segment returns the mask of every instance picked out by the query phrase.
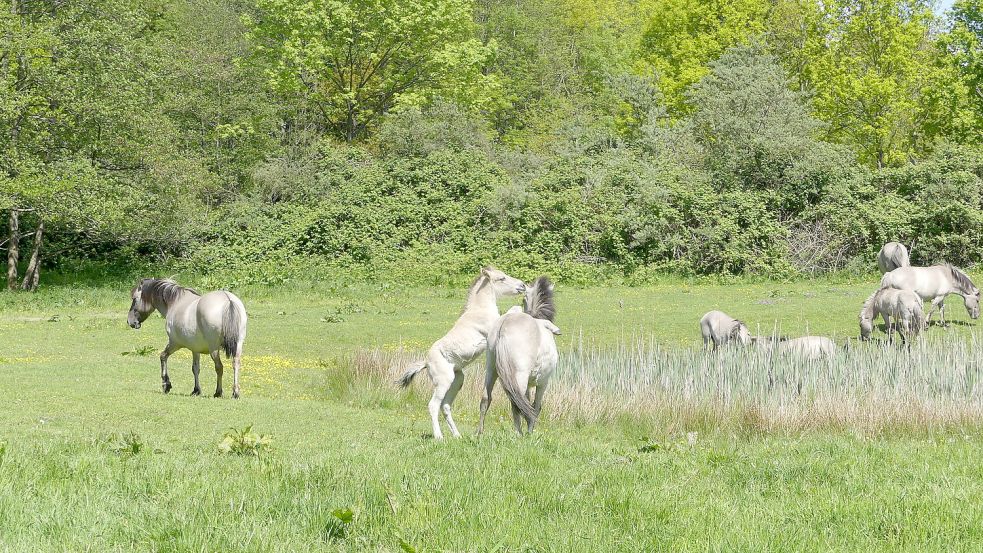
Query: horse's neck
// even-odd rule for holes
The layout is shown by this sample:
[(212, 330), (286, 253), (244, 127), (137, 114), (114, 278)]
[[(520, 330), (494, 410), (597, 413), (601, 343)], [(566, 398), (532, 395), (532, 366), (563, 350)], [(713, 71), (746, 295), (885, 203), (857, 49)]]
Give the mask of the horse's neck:
[(478, 284), (469, 297), (467, 303), (466, 312), (473, 313), (485, 313), (489, 315), (497, 317), (499, 314), (498, 307), (494, 291), (489, 283)]
[(861, 319), (872, 320), (878, 316), (878, 310), (876, 306), (877, 302), (877, 298), (872, 297), (868, 302), (863, 309), (861, 313)]
[(169, 304), (159, 300), (154, 302), (154, 308), (159, 312), (161, 316), (166, 318), (169, 310), (170, 310), (175, 306), (184, 301), (189, 292), (183, 291)]

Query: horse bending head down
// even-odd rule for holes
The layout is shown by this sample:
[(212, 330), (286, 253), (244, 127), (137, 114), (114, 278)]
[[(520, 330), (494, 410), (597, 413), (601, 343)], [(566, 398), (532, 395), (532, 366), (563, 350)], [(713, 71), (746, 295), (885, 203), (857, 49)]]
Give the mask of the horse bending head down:
[(957, 268), (950, 265), (949, 268), (952, 273), (952, 278), (964, 300), (965, 308), (972, 319), (978, 319), (980, 314), (980, 291), (966, 274)]

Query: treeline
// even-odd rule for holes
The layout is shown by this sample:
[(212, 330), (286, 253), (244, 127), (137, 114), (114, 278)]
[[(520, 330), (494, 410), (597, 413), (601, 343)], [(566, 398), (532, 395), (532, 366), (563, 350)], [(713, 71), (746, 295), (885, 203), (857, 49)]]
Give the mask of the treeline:
[(274, 0), (97, 0), (82, 4), (45, 0), (14, 0), (0, 15), (0, 207), (6, 214), (0, 245), (7, 253), (9, 287), (34, 288), (43, 270), (89, 265), (109, 270), (160, 263), (191, 271), (221, 273), (224, 280), (272, 282), (317, 271), (433, 281), (468, 273), (484, 262), (584, 281), (607, 275), (640, 281), (660, 273), (786, 275), (866, 268), (881, 242), (897, 239), (912, 246), (913, 261), (975, 264), (983, 257), (983, 19), (980, 0), (962, 0), (941, 16), (923, 1), (713, 0), (584, 1), (578, 0), (352, 0), (345, 2)]

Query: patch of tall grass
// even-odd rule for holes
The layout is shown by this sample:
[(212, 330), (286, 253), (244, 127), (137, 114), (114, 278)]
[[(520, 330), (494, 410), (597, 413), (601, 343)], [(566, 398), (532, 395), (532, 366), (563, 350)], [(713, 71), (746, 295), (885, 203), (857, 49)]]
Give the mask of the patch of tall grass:
[[(725, 347), (713, 353), (696, 348), (664, 347), (652, 338), (637, 336), (612, 347), (595, 345), (585, 338), (574, 340), (562, 354), (548, 392), (543, 413), (547, 420), (587, 423), (626, 420), (655, 423), (677, 429), (724, 427), (738, 431), (793, 432), (841, 428), (870, 434), (888, 430), (930, 430), (983, 425), (983, 358), (979, 336), (937, 333), (920, 338), (908, 346), (878, 342), (846, 344), (830, 359), (811, 359), (754, 348)], [(397, 394), (393, 381), (412, 363), (422, 358), (421, 352), (358, 350), (332, 378), (334, 392), (362, 397), (362, 401), (383, 402), (388, 394)], [(457, 412), (478, 405), (484, 370), (477, 362), (455, 404)], [(423, 402), (431, 390), (427, 375), (420, 374), (412, 387)], [(495, 402), (505, 405), (504, 395), (498, 389)]]

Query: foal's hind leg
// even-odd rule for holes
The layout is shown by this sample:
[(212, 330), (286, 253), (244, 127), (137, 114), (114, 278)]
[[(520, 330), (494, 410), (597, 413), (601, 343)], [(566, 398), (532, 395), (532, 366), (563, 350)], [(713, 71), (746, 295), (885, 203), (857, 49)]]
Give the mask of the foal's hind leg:
[(433, 435), (435, 439), (442, 439), (443, 435), (440, 428), (439, 415), (446, 395), (454, 381), (455, 375), (454, 367), (441, 356), (430, 356), (427, 365), (428, 371), (434, 386), (434, 391), (431, 399), (428, 405), (428, 410), (432, 421)]
[(179, 348), (175, 347), (170, 341), (160, 355), (162, 386), (163, 393), (167, 394), (172, 388), (167, 369), (167, 362), (170, 355)]
[(452, 417), (452, 404), (457, 394), (460, 390), (463, 384), (463, 380), (464, 376), (463, 371), (455, 371), (454, 378), (450, 387), (445, 395), (442, 405), (443, 413), (453, 436), (460, 437), (460, 434)]
[(223, 393), (222, 382), (224, 368), (221, 357), (221, 350), (216, 350), (209, 353), (214, 363), (217, 379), (216, 391), (213, 397), (222, 397)]
[(197, 396), (201, 394), (200, 383), (199, 379), (200, 367), (200, 353), (194, 351), (193, 355), (193, 359), (192, 370), (194, 378), (194, 387), (191, 393), (192, 396)]

